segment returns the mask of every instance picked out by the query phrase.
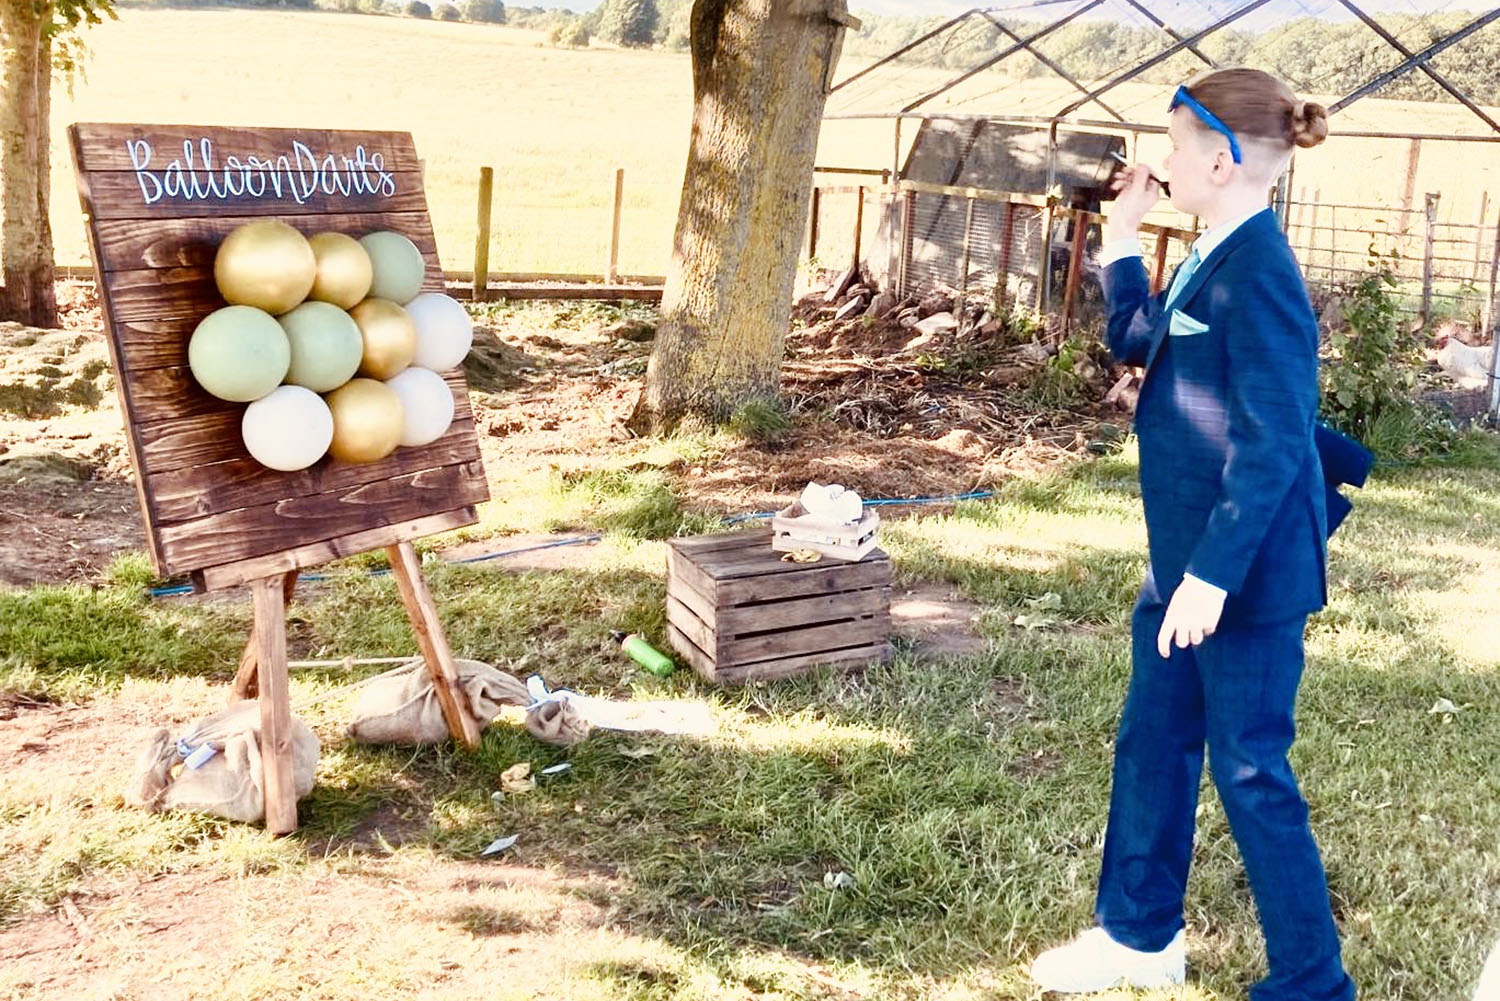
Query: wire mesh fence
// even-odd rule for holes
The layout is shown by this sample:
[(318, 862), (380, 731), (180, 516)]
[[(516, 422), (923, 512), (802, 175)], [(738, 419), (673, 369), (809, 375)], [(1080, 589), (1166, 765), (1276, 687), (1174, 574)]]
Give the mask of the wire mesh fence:
[(1436, 193), (1427, 194), (1421, 208), (1334, 203), (1306, 197), (1305, 192), (1288, 204), (1287, 235), (1310, 283), (1326, 287), (1351, 284), (1383, 267), (1390, 269), (1401, 295), (1403, 312), (1428, 324), (1452, 317), (1475, 330), (1487, 332), (1492, 329), (1499, 233), (1496, 219), (1488, 219), (1488, 197), (1483, 198), (1475, 223), (1444, 221), (1442, 197)]
[[(815, 188), (806, 256), (818, 266), (840, 270), (861, 260), (882, 285), (903, 298), (937, 290), (1055, 317), (1063, 329), (1103, 317), (1101, 274), (1097, 261), (1103, 217), (1095, 211), (1049, 203), (1040, 196), (901, 181), (893, 185), (820, 185)], [(1484, 336), (1493, 335), (1500, 249), (1500, 205), (1491, 213), (1487, 197), (1475, 223), (1444, 220), (1440, 195), (1428, 195), (1420, 209), (1326, 202), (1303, 192), (1285, 206), (1285, 229), (1311, 289), (1320, 295), (1357, 282), (1382, 266), (1392, 271), (1406, 316), (1429, 325), (1452, 318)], [(1163, 284), (1188, 253), (1196, 230), (1148, 223), (1143, 229), (1143, 252), (1153, 280)]]

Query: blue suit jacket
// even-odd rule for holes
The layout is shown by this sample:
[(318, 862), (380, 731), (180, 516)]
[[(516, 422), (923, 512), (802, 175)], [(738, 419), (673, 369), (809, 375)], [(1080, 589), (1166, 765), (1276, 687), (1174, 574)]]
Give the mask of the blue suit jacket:
[(1166, 601), (1187, 571), (1228, 591), (1222, 622), (1227, 625), (1282, 621), (1312, 613), (1326, 602), (1325, 560), (1328, 517), (1323, 472), (1315, 442), (1318, 331), (1301, 272), (1269, 209), (1242, 223), (1204, 260), (1168, 311), (1164, 294), (1153, 295), (1140, 257), (1113, 262), (1105, 271), (1109, 348), (1120, 361), (1146, 370), (1134, 420), (1140, 446), (1140, 474), (1150, 550), (1150, 569), (1140, 597), (1146, 604)]

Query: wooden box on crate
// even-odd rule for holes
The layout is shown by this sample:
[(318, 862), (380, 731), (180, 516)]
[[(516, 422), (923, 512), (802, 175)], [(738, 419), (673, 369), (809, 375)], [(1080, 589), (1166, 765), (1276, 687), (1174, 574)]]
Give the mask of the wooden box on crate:
[(848, 561), (860, 561), (876, 548), (879, 517), (874, 510), (866, 511), (857, 522), (842, 523), (807, 513), (798, 501), (774, 514), (772, 521), (772, 548), (780, 553), (812, 548), (826, 556)]
[(773, 549), (770, 529), (676, 539), (668, 543), (667, 629), (673, 646), (705, 679), (726, 685), (795, 675), (822, 663), (858, 663), (890, 659), (890, 562), (888, 556), (878, 548), (857, 562), (788, 563)]

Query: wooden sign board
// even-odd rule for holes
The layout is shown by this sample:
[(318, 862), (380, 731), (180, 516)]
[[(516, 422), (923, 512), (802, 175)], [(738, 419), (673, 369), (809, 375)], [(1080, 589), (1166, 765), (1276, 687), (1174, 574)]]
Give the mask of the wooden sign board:
[(225, 305), (214, 280), (213, 265), (219, 243), (236, 227), (256, 219), (277, 218), (308, 234), (330, 230), (357, 237), (376, 230), (398, 231), (413, 241), (427, 261), (423, 290), (442, 292), (442, 274), (422, 187), (421, 166), (409, 134), (76, 123), (69, 133), (108, 340), (152, 559), (161, 575), (190, 574), (199, 591), (250, 583), (256, 625), (240, 664), (235, 693), (260, 697), (266, 828), (278, 834), (296, 829), (284, 615), (299, 569), (347, 555), (384, 547), (445, 719), (455, 740), (471, 748), (479, 744), (480, 728), (462, 701), (453, 660), (410, 540), (476, 522), (475, 505), (489, 497), (462, 369), (441, 374), (456, 395), (455, 419), (445, 434), (427, 447), (401, 448), (377, 463), (353, 464), (325, 457), (305, 471), (275, 472), (251, 458), (240, 436), (245, 404), (220, 401), (199, 387), (188, 368), (187, 345), (198, 322)]
[(394, 230), (413, 240), (427, 262), (423, 291), (443, 291), (442, 273), (422, 186), (421, 166), (408, 133), (91, 124), (75, 124), (68, 129), (149, 547), (158, 574), (189, 574), (200, 591), (233, 586), (475, 522), (474, 505), (489, 498), (462, 369), (442, 373), (457, 397), (454, 423), (440, 439), (425, 447), (401, 448), (379, 462), (352, 465), (326, 457), (307, 470), (287, 473), (267, 469), (250, 457), (241, 440), (240, 421), (246, 405), (218, 400), (198, 386), (187, 367), (187, 342), (199, 321), (225, 304), (213, 280), (213, 261), (218, 245), (236, 226), (270, 216), (309, 234), (331, 230), (357, 237), (376, 230)]

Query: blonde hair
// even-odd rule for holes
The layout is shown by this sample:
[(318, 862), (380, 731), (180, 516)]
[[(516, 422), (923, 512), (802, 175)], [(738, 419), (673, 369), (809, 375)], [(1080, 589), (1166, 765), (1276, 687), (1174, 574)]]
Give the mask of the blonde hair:
[(1210, 71), (1195, 78), (1186, 85), (1187, 91), (1226, 125), (1239, 137), (1274, 141), (1288, 151), (1294, 147), (1309, 148), (1319, 145), (1328, 136), (1328, 118), (1326, 109), (1318, 103), (1299, 100), (1285, 83), (1271, 74), (1253, 68), (1231, 68)]

